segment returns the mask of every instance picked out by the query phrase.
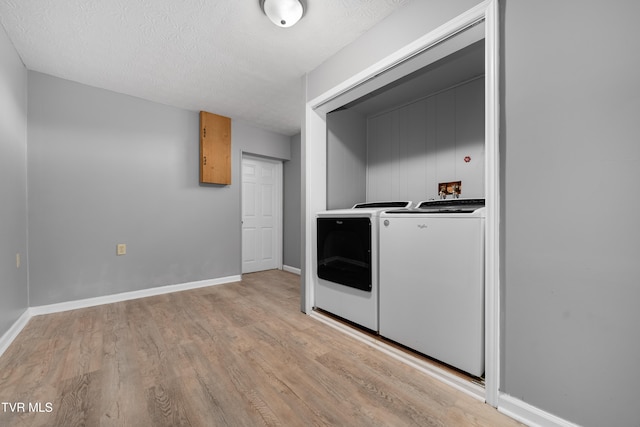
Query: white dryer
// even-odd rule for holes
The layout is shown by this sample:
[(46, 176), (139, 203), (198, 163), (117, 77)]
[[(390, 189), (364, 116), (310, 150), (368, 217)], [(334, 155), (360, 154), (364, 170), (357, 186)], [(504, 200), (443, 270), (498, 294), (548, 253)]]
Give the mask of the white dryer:
[(379, 333), (383, 336), (477, 377), (484, 373), (484, 228), (485, 216), (484, 199), (453, 199), (449, 200), (422, 202), (416, 209), (389, 210), (380, 215), (380, 304)]
[(371, 330), (378, 332), (378, 221), (380, 213), (391, 208), (409, 208), (412, 202), (392, 202), (377, 202), (356, 204), (352, 209), (329, 210), (317, 213), (317, 252), (315, 270), (317, 279), (314, 296), (314, 306)]

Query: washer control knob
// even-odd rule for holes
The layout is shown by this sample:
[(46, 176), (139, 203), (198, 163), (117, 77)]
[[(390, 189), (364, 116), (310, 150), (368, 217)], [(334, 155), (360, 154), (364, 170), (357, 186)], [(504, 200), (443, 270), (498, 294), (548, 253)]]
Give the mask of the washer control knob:
[(385, 226), (389, 226), (390, 223), (389, 220), (384, 220), (384, 224)]

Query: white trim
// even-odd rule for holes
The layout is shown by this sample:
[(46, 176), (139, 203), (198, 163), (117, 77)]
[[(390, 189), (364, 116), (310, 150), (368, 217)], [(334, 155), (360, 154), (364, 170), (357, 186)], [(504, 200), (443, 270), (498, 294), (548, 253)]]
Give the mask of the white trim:
[(578, 425), (551, 414), (509, 395), (501, 393), (499, 399), (498, 411), (506, 415), (531, 427), (580, 427)]
[(278, 188), (276, 196), (277, 216), (276, 220), (277, 226), (277, 230), (275, 254), (276, 267), (281, 270), (283, 266), (284, 230), (284, 165), (282, 160), (276, 161), (276, 174), (277, 188)]
[(12, 325), (5, 334), (0, 337), (0, 357), (4, 353), (11, 344), (26, 325), (32, 316), (28, 307), (22, 314)]
[(301, 269), (299, 268), (292, 267), (287, 265), (283, 265), (282, 270), (288, 272), (299, 275), (301, 275)]
[(485, 12), (495, 0), (486, 0), (430, 32), (426, 34), (370, 66), (341, 83), (323, 93), (307, 103), (307, 105), (314, 109), (359, 85), (375, 77), (379, 74), (413, 57), (417, 54), (439, 43), (443, 40), (485, 17)]
[(54, 313), (118, 302), (159, 295), (188, 290), (241, 281), (241, 275), (235, 275), (219, 278), (157, 287), (91, 298), (47, 305), (32, 307), (29, 310), (31, 316)]
[(326, 130), (325, 115), (319, 107), (380, 73), (410, 58), (479, 20), (485, 19), (485, 65), (486, 69), (485, 104), (485, 196), (487, 200), (486, 232), (485, 247), (486, 252), (485, 273), (486, 302), (485, 375), (485, 401), (494, 407), (498, 407), (500, 352), (500, 264), (499, 227), (500, 221), (499, 127), (499, 84), (498, 71), (499, 41), (498, 37), (499, 21), (498, 0), (486, 0), (476, 6), (402, 48), (306, 103), (303, 130), (305, 178), (305, 260), (305, 313), (312, 314), (315, 280), (315, 269), (314, 264), (316, 239), (315, 224), (315, 213), (326, 208)]
[(486, 402), (494, 407), (498, 407), (498, 395), (500, 387), (500, 203), (499, 107), (499, 15), (498, 0), (485, 1), (485, 156), (485, 192), (487, 211), (485, 223), (485, 378)]
[(378, 339), (362, 333), (355, 329), (334, 320), (313, 310), (309, 316), (352, 337), (357, 340), (370, 346), (405, 364), (410, 366), (421, 372), (426, 374), (480, 401), (484, 401), (484, 387), (458, 376), (452, 374), (434, 364), (425, 361), (400, 350)]
[(305, 293), (305, 313), (310, 314), (313, 310), (315, 294), (316, 270), (315, 262), (317, 247), (315, 214), (326, 209), (327, 183), (327, 175), (326, 114), (315, 111), (311, 102), (305, 106), (305, 135), (303, 151), (304, 155), (305, 185), (305, 198), (304, 202), (306, 218), (303, 224), (305, 236), (304, 241), (306, 246), (304, 251), (305, 267), (304, 275)]

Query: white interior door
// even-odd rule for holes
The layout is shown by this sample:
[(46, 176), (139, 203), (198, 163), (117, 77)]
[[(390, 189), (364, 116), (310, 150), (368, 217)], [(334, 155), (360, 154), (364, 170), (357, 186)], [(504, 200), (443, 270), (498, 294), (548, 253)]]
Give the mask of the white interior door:
[(281, 255), (282, 239), (282, 162), (275, 161), (243, 155), (242, 168), (242, 272), (247, 273), (272, 269), (278, 269), (282, 267)]

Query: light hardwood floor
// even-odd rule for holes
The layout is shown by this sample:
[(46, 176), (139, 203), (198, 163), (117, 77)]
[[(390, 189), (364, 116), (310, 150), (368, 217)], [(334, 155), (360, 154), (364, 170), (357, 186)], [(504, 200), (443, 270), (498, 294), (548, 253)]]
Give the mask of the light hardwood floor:
[[(299, 309), (299, 277), (281, 270), (244, 275), (241, 282), (35, 317), (31, 320), (0, 359), (0, 403), (0, 426), (277, 426), (515, 426), (520, 424), (498, 413), (495, 409), (449, 387), (330, 327), (301, 313)], [(15, 404), (24, 403), (26, 412), (21, 412)]]

